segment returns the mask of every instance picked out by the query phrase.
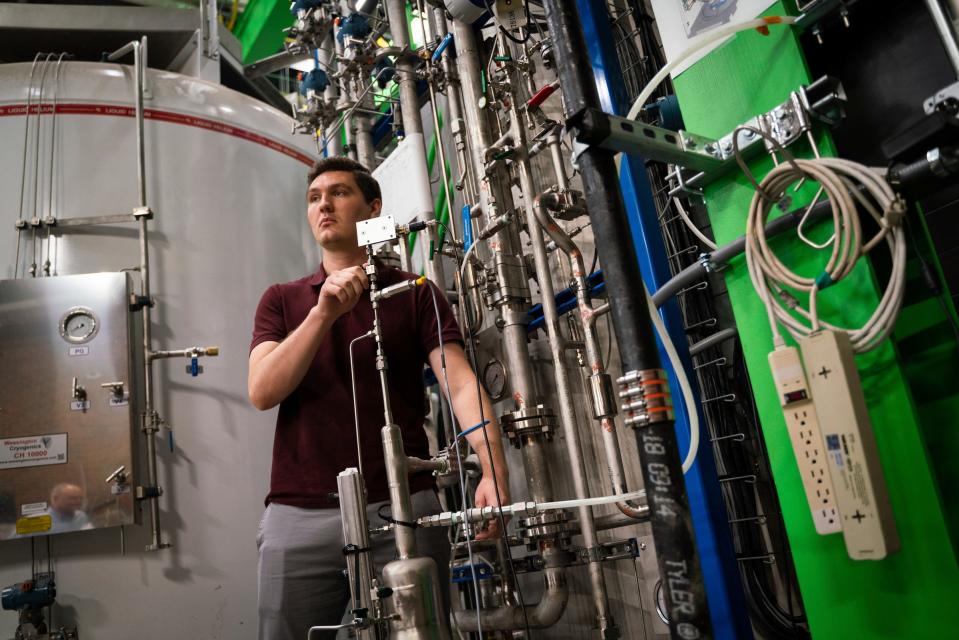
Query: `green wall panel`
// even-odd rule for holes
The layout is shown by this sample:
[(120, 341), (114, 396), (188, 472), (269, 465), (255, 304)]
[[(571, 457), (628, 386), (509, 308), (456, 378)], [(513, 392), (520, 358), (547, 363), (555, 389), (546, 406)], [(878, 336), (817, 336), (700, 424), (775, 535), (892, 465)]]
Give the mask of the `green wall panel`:
[(237, 22), (234, 33), (241, 42), (243, 49), (243, 64), (249, 64), (276, 53), (283, 47), (284, 37), (283, 29), (293, 25), (295, 19), (290, 12), (290, 2), (286, 0), (250, 0)]
[[(954, 637), (959, 597), (959, 569), (949, 529), (955, 526), (957, 473), (946, 461), (959, 455), (956, 345), (948, 340), (924, 345), (917, 353), (904, 351), (902, 342), (890, 341), (857, 359), (902, 543), (902, 550), (879, 562), (854, 562), (848, 558), (841, 534), (820, 537), (815, 532), (766, 358), (773, 345), (765, 309), (752, 287), (743, 257), (739, 257), (724, 273), (757, 402), (803, 598), (814, 638), (925, 638)], [(688, 130), (715, 138), (729, 132), (734, 126), (784, 101), (790, 91), (811, 80), (796, 36), (787, 28), (772, 26), (769, 37), (746, 31), (682, 73), (674, 82)], [(820, 294), (821, 315), (849, 326), (859, 326), (871, 313), (881, 293), (870, 268), (863, 260), (848, 279)], [(706, 199), (717, 243), (724, 244), (742, 235), (753, 189), (743, 175), (735, 174), (708, 187)], [(792, 236), (775, 240), (773, 246), (788, 265), (807, 275), (817, 274), (825, 260)], [(897, 339), (937, 333), (932, 308), (906, 309), (897, 329)], [(943, 389), (918, 403), (914, 396), (932, 370), (951, 377), (934, 382)], [(768, 158), (752, 163), (753, 171), (760, 177), (773, 166)], [(797, 205), (811, 199), (811, 184), (791, 196)], [(820, 149), (827, 154), (834, 150), (826, 135), (819, 140)], [(769, 14), (785, 13), (781, 2), (773, 6)]]

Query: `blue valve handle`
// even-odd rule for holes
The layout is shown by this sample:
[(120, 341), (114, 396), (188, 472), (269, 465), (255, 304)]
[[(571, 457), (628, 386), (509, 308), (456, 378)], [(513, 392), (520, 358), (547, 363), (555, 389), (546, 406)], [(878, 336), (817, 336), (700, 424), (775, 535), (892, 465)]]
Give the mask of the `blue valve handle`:
[(432, 56), (431, 61), (435, 63), (439, 60), (445, 50), (449, 45), (453, 38), (453, 34), (448, 32), (437, 47)]
[(190, 369), (190, 375), (196, 378), (199, 374), (199, 362), (198, 357), (195, 356), (191, 358)]

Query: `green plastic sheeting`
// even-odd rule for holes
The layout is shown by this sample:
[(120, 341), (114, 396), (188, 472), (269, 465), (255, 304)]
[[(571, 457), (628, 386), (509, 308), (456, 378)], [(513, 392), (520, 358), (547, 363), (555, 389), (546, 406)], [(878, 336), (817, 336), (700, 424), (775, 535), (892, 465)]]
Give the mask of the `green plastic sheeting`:
[[(932, 300), (914, 293), (918, 287), (913, 279), (894, 339), (857, 359), (902, 544), (901, 550), (881, 561), (854, 562), (848, 558), (841, 534), (822, 536), (816, 535), (767, 362), (773, 343), (764, 307), (752, 287), (743, 257), (739, 257), (724, 273), (757, 404), (802, 594), (814, 639), (928, 638), (955, 637), (959, 595), (959, 573), (954, 546), (959, 480), (952, 461), (959, 457), (959, 432), (957, 428), (959, 364), (954, 340), (944, 330), (942, 309)], [(811, 81), (797, 36), (787, 28), (773, 26), (765, 37), (755, 32), (743, 32), (680, 75), (674, 82), (688, 131), (717, 138), (752, 117), (786, 100), (789, 92)], [(872, 313), (884, 282), (878, 284), (870, 266), (863, 260), (848, 279), (820, 294), (820, 315), (844, 326), (858, 326)], [(745, 177), (738, 173), (713, 183), (705, 193), (714, 234), (721, 245), (743, 235), (747, 208), (754, 192)], [(786, 264), (806, 275), (816, 275), (826, 260), (790, 234), (772, 243)], [(753, 172), (760, 177), (772, 167), (770, 159), (752, 162)], [(795, 206), (811, 199), (811, 184), (792, 196)], [(819, 143), (824, 154), (833, 154), (835, 149), (826, 135)], [(782, 15), (787, 9), (778, 1), (768, 13)]]
[(277, 53), (283, 46), (284, 37), (283, 29), (293, 26), (294, 18), (290, 11), (290, 2), (285, 0), (250, 0), (238, 18), (234, 33), (243, 46), (243, 63), (248, 64)]

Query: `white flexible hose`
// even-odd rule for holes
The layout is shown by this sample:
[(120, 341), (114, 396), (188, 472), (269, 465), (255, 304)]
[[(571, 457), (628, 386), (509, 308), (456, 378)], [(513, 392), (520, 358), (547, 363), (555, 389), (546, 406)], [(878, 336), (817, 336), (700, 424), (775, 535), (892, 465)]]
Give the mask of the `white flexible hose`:
[(537, 511), (555, 510), (564, 509), (573, 509), (581, 507), (601, 505), (633, 500), (646, 496), (646, 490), (638, 490), (631, 493), (588, 498), (537, 503), (536, 506)]
[(687, 473), (693, 464), (698, 453), (700, 440), (700, 431), (699, 414), (695, 404), (691, 386), (684, 367), (673, 342), (662, 320), (657, 307), (644, 283), (643, 288), (650, 316), (656, 331), (659, 335), (671, 363), (685, 403), (690, 429), (690, 439), (689, 448), (682, 464), (683, 474)]
[(742, 31), (760, 28), (775, 24), (794, 24), (798, 18), (791, 16), (769, 16), (721, 27), (689, 41), (688, 47), (665, 65), (650, 81), (641, 92), (635, 101), (626, 117), (630, 120), (635, 120), (643, 106), (659, 85), (675, 68), (699, 51), (718, 41)]
[(717, 248), (717, 244), (706, 236), (693, 222), (679, 200), (674, 197), (672, 202), (678, 214), (691, 232), (707, 247), (714, 252)]
[[(854, 350), (859, 354), (877, 347), (893, 330), (904, 295), (906, 256), (906, 241), (901, 222), (905, 213), (905, 205), (876, 171), (855, 162), (838, 158), (793, 159), (776, 167), (762, 180), (750, 204), (746, 227), (746, 260), (753, 286), (766, 307), (775, 346), (782, 347), (785, 343), (779, 329), (780, 323), (796, 340), (823, 328), (847, 333)], [(829, 257), (818, 277), (806, 277), (795, 273), (782, 263), (768, 245), (764, 226), (775, 203), (763, 194), (777, 195), (802, 178), (818, 181), (831, 202), (834, 234)], [(892, 268), (889, 282), (871, 317), (859, 328), (849, 329), (821, 321), (817, 309), (817, 297), (820, 290), (840, 281), (851, 273), (858, 260), (876, 246), (884, 238), (892, 256)], [(879, 223), (880, 230), (864, 245), (857, 203)], [(794, 290), (809, 294), (808, 310), (804, 309), (793, 294)], [(862, 186), (868, 196), (860, 192), (858, 185)]]

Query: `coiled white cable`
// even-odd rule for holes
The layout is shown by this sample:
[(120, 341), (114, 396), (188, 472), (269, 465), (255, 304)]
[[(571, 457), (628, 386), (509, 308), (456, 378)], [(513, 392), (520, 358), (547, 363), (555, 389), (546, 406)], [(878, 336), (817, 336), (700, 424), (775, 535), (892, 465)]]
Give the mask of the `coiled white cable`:
[[(783, 325), (796, 340), (824, 328), (847, 333), (855, 352), (860, 353), (876, 348), (891, 332), (903, 300), (906, 259), (906, 242), (901, 222), (905, 214), (905, 204), (893, 191), (878, 172), (858, 163), (838, 158), (817, 158), (813, 159), (792, 159), (774, 168), (759, 184), (759, 188), (751, 201), (746, 226), (746, 259), (753, 285), (766, 308), (776, 348), (785, 344), (778, 325)], [(789, 186), (804, 178), (818, 182), (832, 203), (834, 240), (822, 248), (830, 247), (830, 257), (816, 277), (801, 276), (787, 267), (770, 248), (763, 228), (775, 203), (774, 197), (784, 193)], [(851, 273), (859, 258), (869, 252), (884, 238), (892, 256), (892, 268), (889, 282), (873, 314), (860, 328), (845, 328), (820, 320), (816, 298), (821, 290), (840, 281)], [(879, 231), (864, 245), (857, 203), (880, 225)], [(809, 298), (808, 311), (802, 307), (792, 292), (808, 293)]]

